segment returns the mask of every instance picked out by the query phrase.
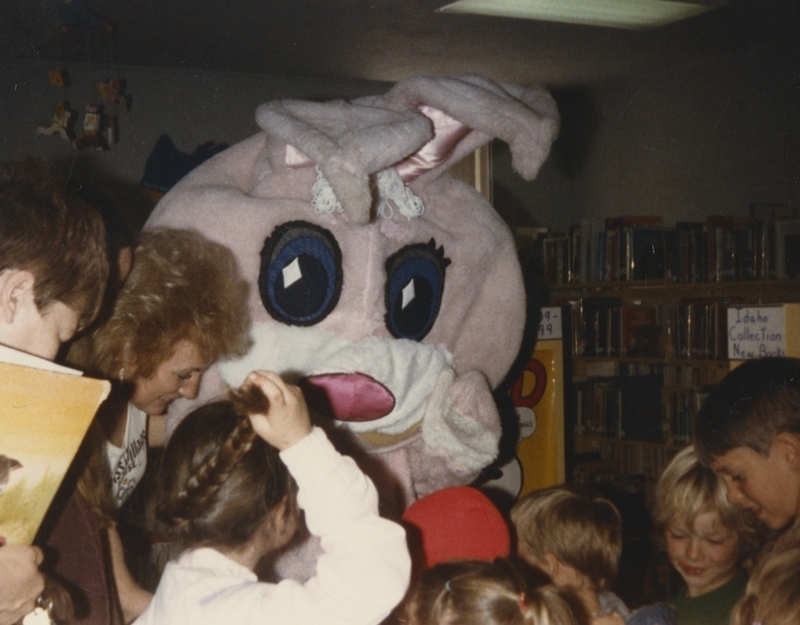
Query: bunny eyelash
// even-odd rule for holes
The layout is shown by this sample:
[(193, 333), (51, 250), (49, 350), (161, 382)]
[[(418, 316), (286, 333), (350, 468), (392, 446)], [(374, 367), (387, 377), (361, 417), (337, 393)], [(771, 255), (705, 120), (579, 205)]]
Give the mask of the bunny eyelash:
[[(424, 205), (422, 200), (407, 187), (396, 170), (390, 167), (377, 173), (376, 180), (379, 200), (377, 210), (378, 215), (385, 219), (391, 219), (395, 208), (409, 220), (419, 217), (424, 214)], [(311, 189), (312, 201), (315, 211), (324, 213), (343, 212), (341, 204), (337, 199), (332, 188), (318, 167), (316, 167), (317, 177), (315, 182)]]

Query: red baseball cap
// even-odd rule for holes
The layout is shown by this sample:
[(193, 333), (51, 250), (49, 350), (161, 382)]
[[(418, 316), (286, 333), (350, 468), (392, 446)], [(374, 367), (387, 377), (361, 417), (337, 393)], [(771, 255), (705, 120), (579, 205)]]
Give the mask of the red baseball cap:
[(419, 560), (420, 550), (424, 566), (431, 567), (439, 563), (461, 559), (471, 559), (490, 561), (497, 557), (507, 557), (510, 553), (510, 534), (508, 525), (500, 512), (487, 496), (477, 489), (469, 486), (447, 487), (423, 497), (411, 505), (402, 516), (402, 520), (408, 531), (412, 555)]

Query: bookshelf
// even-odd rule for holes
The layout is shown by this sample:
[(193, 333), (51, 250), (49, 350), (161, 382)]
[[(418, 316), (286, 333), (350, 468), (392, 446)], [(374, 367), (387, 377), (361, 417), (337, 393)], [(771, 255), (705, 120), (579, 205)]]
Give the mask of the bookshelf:
[[(547, 295), (550, 305), (561, 305), (570, 324), (567, 354), (571, 374), (565, 382), (565, 412), (566, 426), (573, 434), (574, 445), (571, 477), (576, 483), (605, 475), (624, 482), (623, 488), (649, 490), (676, 450), (691, 441), (693, 418), (710, 388), (725, 376), (733, 364), (727, 357), (727, 312), (729, 307), (754, 307), (800, 301), (800, 280), (766, 282), (624, 285), (615, 284), (549, 285)], [(629, 330), (626, 350), (625, 327), (632, 323), (624, 312), (647, 310), (642, 351), (632, 354), (630, 337), (638, 333)], [(795, 353), (798, 331), (788, 329), (800, 323), (800, 305), (786, 305), (784, 315), (787, 326), (787, 353)], [(686, 314), (703, 316), (698, 330), (686, 329)], [(586, 302), (599, 300), (608, 307), (598, 314), (590, 307), (587, 319)], [(598, 343), (590, 349), (584, 343), (590, 339)], [(588, 322), (595, 325), (594, 331), (586, 331)]]
[[(565, 322), (565, 428), (572, 443), (568, 453), (567, 479), (576, 482), (613, 482), (627, 492), (648, 492), (674, 453), (691, 440), (694, 415), (712, 386), (720, 381), (734, 364), (728, 358), (728, 309), (800, 302), (800, 281), (792, 263), (781, 258), (796, 241), (780, 233), (795, 231), (771, 220), (709, 218), (705, 221), (665, 229), (658, 218), (644, 217), (584, 221), (565, 234), (536, 231), (535, 246), (544, 271), (546, 306), (561, 306)], [(799, 332), (788, 328), (800, 325), (800, 306), (785, 309), (789, 354), (800, 345)]]

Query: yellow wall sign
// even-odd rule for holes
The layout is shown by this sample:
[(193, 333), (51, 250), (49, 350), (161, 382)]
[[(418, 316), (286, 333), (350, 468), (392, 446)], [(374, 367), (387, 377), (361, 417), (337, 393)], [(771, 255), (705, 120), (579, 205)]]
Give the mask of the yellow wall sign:
[(542, 308), (539, 320), (538, 341), (522, 372), (513, 385), (510, 394), (519, 422), (519, 434), (516, 456), (500, 468), (500, 476), (482, 486), (491, 490), (499, 490), (515, 498), (531, 491), (565, 482), (564, 405), (564, 373), (561, 316), (562, 312), (560, 307)]
[(563, 354), (561, 339), (539, 341), (523, 372), (512, 388), (512, 398), (520, 423), (520, 436), (517, 448), (517, 455), (521, 471), (521, 484), (519, 495), (538, 489), (565, 482), (564, 437)]

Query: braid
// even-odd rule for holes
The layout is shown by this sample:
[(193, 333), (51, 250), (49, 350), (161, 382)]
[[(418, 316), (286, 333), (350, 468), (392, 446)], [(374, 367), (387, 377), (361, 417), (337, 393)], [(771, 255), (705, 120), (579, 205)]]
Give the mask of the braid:
[(184, 488), (177, 493), (174, 512), (174, 523), (179, 526), (191, 521), (198, 511), (203, 509), (228, 477), (242, 456), (250, 450), (256, 435), (248, 418), (241, 415), (237, 425), (216, 451), (201, 464), (187, 480)]
[(261, 414), (267, 413), (269, 409), (269, 403), (266, 397), (258, 387), (254, 385), (238, 389), (230, 389), (228, 393), (228, 398), (232, 402), (234, 410), (240, 415)]
[(278, 451), (257, 435), (246, 414), (267, 412), (267, 402), (258, 389), (249, 388), (233, 393), (230, 400), (215, 402), (199, 407), (181, 421), (170, 439), (163, 455), (157, 495), (156, 514), (160, 520), (173, 529), (172, 535), (181, 549), (203, 546), (239, 546), (247, 543), (256, 532), (261, 530), (282, 501), (288, 501), (290, 511), (294, 511), (295, 484)]
[(258, 387), (252, 385), (244, 389), (230, 389), (228, 396), (238, 417), (238, 423), (216, 452), (203, 462), (187, 480), (185, 488), (177, 494), (178, 509), (185, 507), (189, 510), (195, 510), (203, 508), (229, 476), (231, 472), (243, 455), (249, 451), (257, 434), (246, 414), (265, 413), (269, 407), (269, 403), (263, 393)]
[(191, 522), (199, 510), (203, 510), (229, 476), (231, 472), (239, 461), (251, 448), (256, 437), (256, 433), (247, 415), (268, 412), (269, 402), (261, 390), (253, 384), (243, 389), (229, 389), (228, 396), (238, 419), (235, 427), (214, 453), (202, 462), (187, 479), (183, 488), (179, 490), (176, 496), (171, 521), (174, 526), (181, 527)]

